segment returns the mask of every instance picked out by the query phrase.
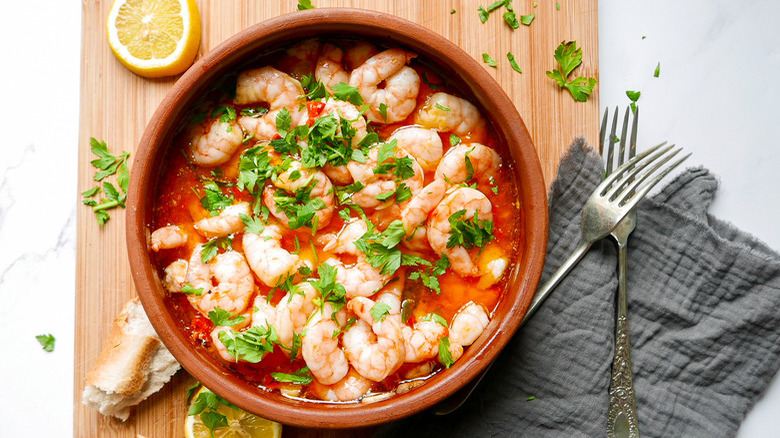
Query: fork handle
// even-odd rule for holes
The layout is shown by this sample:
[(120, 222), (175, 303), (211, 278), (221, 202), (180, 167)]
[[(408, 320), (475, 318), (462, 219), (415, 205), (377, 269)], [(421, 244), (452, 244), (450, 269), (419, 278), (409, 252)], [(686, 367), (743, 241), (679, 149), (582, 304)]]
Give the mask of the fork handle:
[(611, 381), (609, 392), (608, 422), (607, 426), (608, 438), (639, 438), (638, 424), (632, 370), (627, 313), (627, 278), (626, 247), (625, 242), (620, 242), (618, 246), (618, 257), (619, 273), (617, 313), (615, 333), (615, 355), (613, 359)]
[(538, 289), (534, 296), (530, 306), (521, 323), (521, 326), (527, 322), (533, 315), (543, 302), (561, 281), (582, 258), (593, 243), (581, 239), (578, 245), (569, 257), (540, 289)]

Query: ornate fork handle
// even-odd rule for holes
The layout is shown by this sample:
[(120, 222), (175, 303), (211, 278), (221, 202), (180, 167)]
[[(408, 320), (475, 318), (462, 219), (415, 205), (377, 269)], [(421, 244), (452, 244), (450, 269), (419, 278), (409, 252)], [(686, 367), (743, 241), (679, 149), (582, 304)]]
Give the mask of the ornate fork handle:
[[(609, 392), (608, 422), (607, 429), (609, 438), (639, 438), (639, 433), (632, 370), (627, 312), (627, 292), (626, 239), (618, 239), (619, 275), (618, 273), (619, 283), (615, 337), (615, 355), (613, 359), (611, 381)], [(635, 218), (627, 216), (626, 221)], [(629, 216), (636, 215), (633, 211)]]

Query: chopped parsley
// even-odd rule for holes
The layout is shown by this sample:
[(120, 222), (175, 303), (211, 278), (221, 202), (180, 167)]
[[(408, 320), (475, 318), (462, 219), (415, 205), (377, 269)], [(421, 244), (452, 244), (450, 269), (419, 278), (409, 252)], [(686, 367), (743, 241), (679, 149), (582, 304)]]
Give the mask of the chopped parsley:
[(228, 105), (220, 105), (215, 107), (211, 114), (212, 119), (218, 119), (220, 122), (227, 123), (231, 121), (236, 120), (237, 116), (236, 110), (232, 106)]
[(451, 367), (454, 363), (450, 349), (450, 342), (448, 337), (444, 337), (439, 340), (439, 344), (438, 353), (439, 360), (447, 369)]
[(391, 308), (389, 305), (383, 302), (377, 302), (370, 311), (370, 313), (373, 318), (375, 322), (382, 322), (388, 315)]
[(338, 100), (346, 101), (356, 106), (359, 106), (363, 104), (363, 98), (359, 91), (356, 87), (350, 85), (344, 82), (342, 82), (337, 84), (332, 87), (333, 93), (333, 97)]
[(530, 25), (533, 21), (535, 17), (535, 14), (530, 14), (526, 15), (521, 15), (520, 20), (521, 23), (526, 26), (530, 26)]
[(229, 237), (220, 237), (205, 243), (202, 248), (201, 259), (202, 263), (207, 263), (216, 256), (220, 249), (225, 250), (232, 248), (233, 239)]
[(420, 318), (420, 321), (432, 321), (438, 323), (444, 327), (448, 327), (448, 324), (445, 318), (434, 312), (432, 312)]
[(503, 17), (505, 21), (512, 29), (516, 29), (519, 28), (520, 24), (514, 11), (508, 11), (503, 14)]
[(427, 266), (431, 263), (418, 256), (410, 254), (404, 254), (396, 247), (406, 233), (403, 233), (403, 226), (400, 220), (394, 220), (383, 233), (378, 232), (374, 229), (370, 229), (354, 243), (358, 249), (366, 254), (366, 259), (374, 268), (381, 268), (380, 273), (383, 275), (389, 275), (395, 272), (402, 266), (418, 266), (423, 265)]
[(442, 254), (440, 258), (435, 262), (433, 266), (428, 269), (411, 272), (408, 277), (411, 280), (420, 280), (423, 284), (425, 286), (433, 290), (438, 294), (442, 294), (438, 277), (444, 274), (450, 266), (450, 262), (446, 254)]
[(497, 62), (487, 53), (483, 53), (482, 55), (483, 61), (492, 67), (496, 67), (497, 66)]
[(658, 63), (654, 71), (654, 72), (653, 76), (657, 78), (659, 77), (660, 73), (660, 62), (658, 62)]
[(314, 299), (318, 306), (322, 309), (325, 303), (328, 302), (333, 306), (334, 313), (340, 310), (346, 303), (346, 290), (342, 284), (336, 282), (337, 272), (337, 268), (327, 263), (322, 263), (316, 268), (320, 279), (314, 280), (308, 280), (319, 294), (319, 297)]
[(55, 345), (55, 337), (51, 334), (44, 334), (40, 335), (37, 335), (36, 338), (46, 352), (53, 352)]
[(276, 329), (272, 326), (254, 326), (242, 332), (221, 331), (217, 336), (226, 348), (227, 352), (238, 360), (243, 360), (252, 363), (257, 363), (261, 361), (266, 353), (272, 352), (275, 344), (280, 343)]
[(238, 324), (244, 321), (246, 317), (240, 315), (233, 317), (232, 313), (226, 310), (218, 308), (216, 308), (208, 313), (208, 317), (212, 322), (216, 326), (233, 326)]
[(189, 283), (184, 283), (181, 288), (181, 292), (187, 295), (201, 296), (203, 294), (204, 290), (203, 288), (195, 288)]
[(261, 106), (251, 107), (241, 109), (240, 114), (242, 116), (249, 117), (253, 117), (255, 118), (260, 117), (268, 113), (269, 109), (265, 107)]
[(460, 137), (455, 134), (451, 134), (449, 138), (450, 143), (453, 147), (461, 143), (461, 141)]
[(493, 221), (480, 220), (478, 216), (478, 211), (475, 211), (474, 216), (470, 219), (463, 219), (466, 213), (465, 208), (452, 214), (448, 220), (451, 225), (450, 236), (447, 243), (447, 248), (451, 248), (459, 246), (469, 249), (476, 247), (482, 248), (494, 238), (493, 231)]
[(571, 72), (582, 63), (582, 49), (577, 47), (576, 41), (571, 41), (567, 42), (562, 42), (555, 50), (554, 57), (561, 68), (546, 72), (547, 76), (556, 81), (560, 87), (567, 89), (576, 101), (586, 102), (588, 97), (592, 92), (597, 80), (594, 78), (578, 77), (568, 81), (568, 78)]
[(384, 121), (387, 122), (388, 118), (387, 113), (388, 108), (386, 104), (384, 103), (380, 103), (379, 108), (379, 112)]
[(517, 63), (515, 57), (511, 52), (507, 52), (507, 57), (510, 63), (510, 65), (513, 69), (519, 73), (523, 73), (521, 69)]
[(297, 8), (300, 12), (302, 10), (313, 9), (315, 8), (311, 0), (298, 0), (298, 3)]
[(631, 100), (630, 108), (631, 106), (632, 113), (636, 113), (636, 109), (637, 109), (636, 103), (640, 97), (642, 92), (638, 91), (634, 91), (628, 90), (626, 92), (627, 97)]
[(240, 218), (244, 224), (244, 231), (250, 233), (257, 234), (261, 234), (264, 230), (264, 226), (262, 221), (258, 218), (251, 217), (244, 214), (239, 214)]
[(200, 200), (201, 205), (210, 212), (211, 216), (216, 216), (223, 210), (233, 204), (233, 197), (229, 195), (225, 195), (220, 187), (214, 181), (208, 181), (204, 183), (205, 197), (204, 195)]
[(279, 382), (290, 383), (301, 385), (305, 385), (311, 383), (313, 380), (308, 367), (304, 367), (299, 370), (293, 373), (288, 373), (272, 372), (271, 375), (274, 379)]

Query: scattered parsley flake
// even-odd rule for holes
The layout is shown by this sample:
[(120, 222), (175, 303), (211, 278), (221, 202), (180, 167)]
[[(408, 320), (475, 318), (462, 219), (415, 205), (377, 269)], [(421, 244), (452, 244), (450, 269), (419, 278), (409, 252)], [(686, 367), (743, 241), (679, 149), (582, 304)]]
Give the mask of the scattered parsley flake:
[(504, 13), (503, 17), (505, 21), (512, 29), (516, 29), (519, 28), (520, 24), (515, 13), (511, 11), (508, 11)]
[(266, 114), (269, 110), (268, 108), (261, 106), (251, 107), (241, 109), (240, 114), (241, 116), (257, 118), (262, 116)]
[(509, 3), (505, 0), (498, 0), (491, 4), (487, 7), (487, 12), (489, 13), (494, 11), (495, 10)]
[(456, 13), (456, 9), (452, 9), (450, 12), (450, 14), (454, 14)]
[(298, 0), (298, 3), (297, 8), (300, 12), (302, 10), (313, 9), (315, 8), (311, 0)]
[(333, 93), (334, 98), (351, 103), (356, 106), (359, 106), (363, 104), (363, 98), (359, 91), (356, 87), (350, 85), (344, 82), (340, 82), (332, 87)]
[(82, 193), (82, 204), (92, 207), (99, 225), (103, 226), (110, 218), (110, 214), (106, 211), (115, 207), (126, 208), (125, 203), (129, 182), (129, 174), (127, 163), (130, 154), (124, 150), (121, 155), (114, 155), (109, 152), (105, 141), (99, 141), (93, 137), (90, 140), (91, 150), (98, 158), (91, 161), (92, 165), (98, 169), (93, 178), (96, 181), (101, 181), (112, 175), (117, 174), (117, 183), (122, 191), (121, 193), (109, 181), (103, 181), (102, 190), (106, 197), (100, 200), (89, 199), (101, 192), (100, 185)]
[(204, 290), (203, 288), (195, 288), (189, 283), (184, 283), (181, 288), (181, 292), (187, 295), (201, 296), (203, 294)]
[(653, 76), (657, 78), (659, 77), (660, 73), (660, 62), (658, 62), (658, 63), (654, 71), (654, 72)]
[(380, 103), (379, 107), (379, 111), (381, 116), (384, 120), (386, 123), (387, 121), (387, 105), (384, 103)]
[(439, 360), (447, 369), (451, 367), (454, 363), (450, 350), (450, 342), (448, 337), (444, 337), (439, 340), (439, 344), (438, 353)]
[(481, 4), (478, 8), (478, 14), (480, 19), (482, 23), (484, 23), (488, 20), (489, 16), (489, 14), (484, 8)]
[(202, 245), (202, 249), (201, 258), (202, 263), (208, 263), (211, 259), (215, 257), (220, 249), (227, 250), (228, 248), (232, 248), (232, 238), (228, 237), (222, 237), (211, 240)]
[(432, 321), (440, 324), (445, 327), (448, 327), (448, 324), (445, 318), (434, 312), (432, 312), (420, 318), (420, 321)]
[(637, 109), (636, 103), (640, 97), (642, 92), (638, 91), (634, 91), (628, 90), (626, 92), (627, 97), (631, 100), (630, 108), (631, 106), (632, 113), (636, 113), (636, 109)]
[(531, 401), (535, 399), (535, 396), (530, 396), (525, 400), (530, 401)]
[(533, 21), (535, 17), (535, 14), (531, 14), (527, 15), (522, 15), (521, 14), (520, 21), (523, 25), (530, 26), (530, 25)]
[(461, 141), (460, 137), (455, 134), (451, 134), (449, 139), (450, 141), (451, 146), (453, 146), (453, 147), (461, 143)]
[(556, 2), (556, 10), (560, 10), (560, 3), (558, 2)]
[(375, 322), (382, 322), (388, 315), (391, 308), (389, 305), (383, 302), (378, 302), (371, 308), (370, 312)]
[(46, 352), (53, 352), (55, 345), (55, 337), (51, 334), (44, 334), (40, 335), (37, 335), (36, 338)]
[(303, 368), (293, 373), (288, 373), (272, 372), (271, 375), (274, 379), (279, 382), (290, 383), (301, 385), (305, 385), (311, 383), (313, 380), (308, 367), (303, 367)]
[(497, 66), (497, 62), (487, 53), (483, 53), (482, 55), (483, 61), (492, 67), (496, 67)]
[(452, 111), (451, 108), (445, 107), (442, 105), (436, 102), (435, 107), (443, 111), (450, 112)]
[(233, 326), (242, 322), (247, 318), (240, 315), (233, 317), (232, 313), (226, 310), (220, 308), (216, 308), (208, 313), (208, 317), (212, 322), (216, 326)]
[(242, 332), (234, 332), (227, 330), (219, 332), (218, 337), (226, 348), (227, 352), (238, 360), (243, 360), (252, 363), (259, 363), (267, 353), (273, 352), (274, 344), (279, 344), (280, 342), (275, 328), (271, 326), (254, 326)]
[(479, 219), (478, 211), (475, 212), (473, 217), (469, 219), (463, 219), (466, 213), (466, 209), (461, 209), (451, 215), (448, 219), (451, 226), (450, 235), (447, 244), (447, 248), (451, 248), (459, 246), (469, 249), (476, 247), (482, 248), (493, 239), (493, 222)]
[(512, 68), (519, 73), (523, 73), (521, 69), (517, 63), (515, 57), (511, 52), (507, 52), (507, 57), (509, 61)]

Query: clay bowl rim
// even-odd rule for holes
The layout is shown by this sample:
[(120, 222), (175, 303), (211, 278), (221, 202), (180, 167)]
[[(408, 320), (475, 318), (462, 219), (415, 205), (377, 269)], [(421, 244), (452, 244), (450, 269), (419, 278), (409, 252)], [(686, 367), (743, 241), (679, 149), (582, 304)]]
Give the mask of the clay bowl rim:
[[(517, 329), (538, 285), (546, 253), (548, 223), (546, 190), (539, 161), (529, 134), (514, 105), (491, 75), (467, 53), (445, 38), (422, 26), (392, 15), (359, 9), (333, 8), (295, 12), (264, 21), (242, 31), (222, 43), (195, 63), (172, 87), (149, 122), (135, 154), (128, 198), (126, 235), (131, 271), (138, 294), (152, 324), (165, 345), (188, 372), (210, 389), (243, 409), (282, 423), (304, 427), (345, 428), (374, 425), (399, 419), (420, 411), (445, 399), (463, 386), (495, 359)], [(177, 123), (198, 93), (260, 48), (328, 33), (353, 35), (405, 46), (456, 75), (461, 85), (468, 90), (488, 114), (509, 148), (523, 205), (525, 245), (511, 275), (513, 280), (497, 308), (487, 331), (448, 371), (433, 376), (420, 388), (374, 403), (327, 404), (289, 399), (278, 394), (262, 392), (216, 363), (214, 359), (192, 346), (180, 329), (163, 302), (164, 290), (150, 257), (151, 194), (156, 184), (160, 165)]]

